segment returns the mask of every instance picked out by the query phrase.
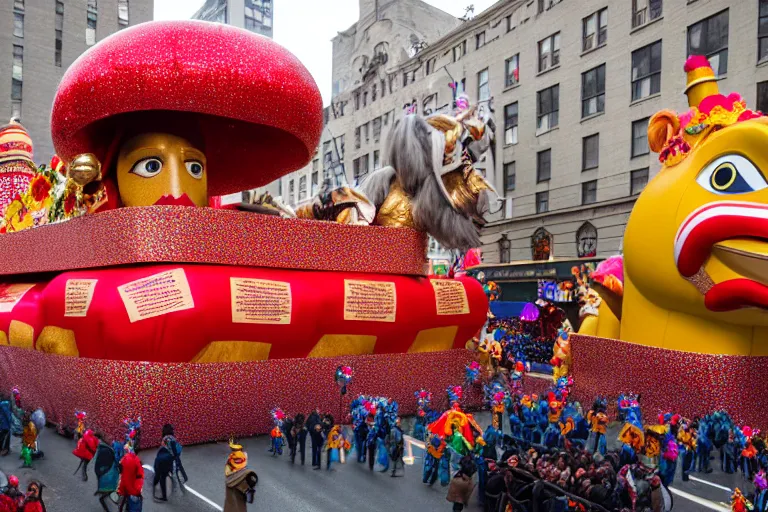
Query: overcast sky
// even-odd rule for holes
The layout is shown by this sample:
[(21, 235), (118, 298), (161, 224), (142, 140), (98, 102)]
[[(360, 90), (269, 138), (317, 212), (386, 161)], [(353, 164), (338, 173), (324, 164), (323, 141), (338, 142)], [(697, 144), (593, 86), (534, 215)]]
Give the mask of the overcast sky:
[[(331, 77), (332, 49), (330, 40), (339, 32), (348, 28), (357, 21), (359, 13), (359, 0), (274, 0), (274, 39), (297, 56), (310, 71), (318, 84), (325, 104), (329, 104), (331, 89)], [(155, 0), (155, 19), (188, 19), (202, 5), (204, 0)], [(476, 14), (494, 4), (497, 0), (424, 0), (428, 3), (458, 17), (463, 15), (467, 6), (473, 3)]]

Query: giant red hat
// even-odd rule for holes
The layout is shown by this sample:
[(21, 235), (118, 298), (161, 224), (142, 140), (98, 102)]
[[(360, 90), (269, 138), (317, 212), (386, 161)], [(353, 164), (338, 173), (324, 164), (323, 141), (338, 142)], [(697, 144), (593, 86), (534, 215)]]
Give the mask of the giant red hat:
[(322, 128), (322, 100), (316, 84), (308, 71), (295, 56), (270, 39), (244, 30), (222, 24), (191, 20), (142, 23), (113, 34), (84, 53), (66, 72), (58, 88), (52, 109), (51, 130), (56, 153), (66, 162), (80, 153), (95, 153), (110, 171), (110, 154), (121, 136), (144, 128), (149, 132), (161, 130), (167, 118), (196, 125), (208, 162), (209, 196), (223, 195), (264, 185), (307, 164), (315, 152)]

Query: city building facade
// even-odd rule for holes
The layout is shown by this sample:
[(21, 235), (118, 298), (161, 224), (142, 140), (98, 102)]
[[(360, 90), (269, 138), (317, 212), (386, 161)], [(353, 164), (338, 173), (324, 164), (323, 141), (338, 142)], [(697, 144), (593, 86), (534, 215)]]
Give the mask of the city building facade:
[(192, 18), (203, 20), (223, 23), (246, 29), (270, 38), (273, 36), (273, 0), (206, 0), (203, 6), (194, 14)]
[(0, 102), (0, 124), (5, 124), (11, 117), (19, 119), (29, 132), (34, 143), (35, 159), (38, 163), (47, 163), (54, 154), (50, 131), (50, 112), (57, 86), (66, 69), (89, 47), (120, 29), (153, 19), (154, 0), (3, 0), (0, 4)]
[[(636, 197), (659, 170), (658, 158), (648, 150), (646, 131), (648, 118), (662, 108), (686, 110), (684, 62), (689, 54), (706, 54), (719, 77), (721, 93), (740, 92), (750, 107), (768, 111), (768, 0), (582, 0), (506, 0), (461, 23), (443, 37), (414, 45), (409, 57), (379, 65), (374, 77), (363, 74), (351, 81), (337, 58), (338, 38), (334, 40), (334, 93), (320, 147), (311, 164), (268, 188), (294, 206), (311, 199), (324, 177), (355, 184), (382, 165), (387, 130), (407, 110), (423, 114), (452, 110), (455, 92), (466, 92), (472, 101), (493, 113), (496, 146), (478, 165), (495, 186), (501, 199), (482, 235), (485, 263), (609, 256), (620, 252), (625, 226)], [(395, 26), (392, 33), (376, 32), (371, 43), (403, 41)], [(353, 64), (352, 71), (368, 68)]]

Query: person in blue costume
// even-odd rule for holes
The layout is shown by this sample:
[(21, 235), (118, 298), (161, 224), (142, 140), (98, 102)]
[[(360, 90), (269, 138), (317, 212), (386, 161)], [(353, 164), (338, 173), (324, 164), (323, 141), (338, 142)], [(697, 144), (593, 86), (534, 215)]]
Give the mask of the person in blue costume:
[(740, 449), (739, 447), (734, 429), (730, 429), (728, 436), (728, 440), (721, 449), (721, 469), (724, 473), (731, 474), (735, 473), (737, 471), (737, 467)]
[(439, 476), (442, 486), (448, 485), (450, 475), (448, 471), (442, 471), (443, 466), (442, 459), (448, 456), (447, 446), (445, 440), (436, 435), (431, 435), (427, 443), (424, 461), (423, 474), (422, 482), (431, 486), (436, 482)]
[(659, 475), (665, 487), (669, 487), (673, 481), (676, 472), (678, 455), (679, 452), (677, 442), (674, 435), (670, 432), (668, 432), (663, 439), (661, 447), (661, 458), (659, 464)]
[(368, 424), (363, 417), (359, 422), (356, 422), (354, 429), (355, 447), (357, 454), (357, 463), (365, 463), (367, 454), (366, 445), (369, 429)]
[(752, 498), (753, 512), (764, 512), (768, 511), (768, 482), (765, 471), (762, 469), (756, 473), (753, 480), (755, 487), (755, 492)]
[(483, 434), (482, 438), (485, 444), (482, 451), (483, 457), (487, 459), (497, 460), (498, 456), (497, 451), (497, 446), (499, 446), (503, 439), (503, 434), (501, 430), (496, 428), (492, 424), (488, 426)]
[(367, 452), (367, 457), (369, 468), (372, 472), (376, 461), (376, 453), (378, 445), (378, 433), (375, 418), (371, 413), (366, 420), (366, 422), (368, 429), (365, 444)]
[(0, 456), (7, 456), (10, 451), (10, 443), (12, 432), (11, 433), (12, 425), (12, 415), (11, 402), (7, 397), (3, 396), (0, 400)]
[(106, 443), (101, 432), (95, 435), (99, 442), (94, 459), (94, 469), (97, 479), (98, 487), (94, 495), (99, 497), (99, 501), (104, 511), (109, 512), (110, 510), (106, 502), (117, 490), (119, 481), (120, 474), (118, 462), (115, 457), (115, 453), (110, 444)]
[[(478, 476), (478, 501), (481, 507), (485, 509), (485, 500), (486, 498), (485, 491), (488, 475), (488, 466), (487, 461), (484, 455), (484, 449), (487, 445), (482, 437), (478, 437), (475, 441), (475, 447), (472, 454)], [(492, 460), (496, 460), (494, 456)]]
[(520, 401), (518, 395), (511, 393), (507, 395), (505, 402), (505, 407), (508, 417), (511, 437), (519, 439), (522, 438), (522, 430), (523, 426), (520, 410)]

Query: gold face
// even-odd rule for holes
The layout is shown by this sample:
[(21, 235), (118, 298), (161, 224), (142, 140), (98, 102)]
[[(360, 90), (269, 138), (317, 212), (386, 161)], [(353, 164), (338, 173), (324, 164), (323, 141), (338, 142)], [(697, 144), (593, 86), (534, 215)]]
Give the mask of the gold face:
[(121, 201), (124, 206), (176, 205), (193, 206), (204, 206), (208, 205), (207, 184), (207, 163), (205, 155), (188, 141), (180, 137), (165, 133), (144, 133), (126, 141), (122, 146), (117, 160), (117, 182)]

